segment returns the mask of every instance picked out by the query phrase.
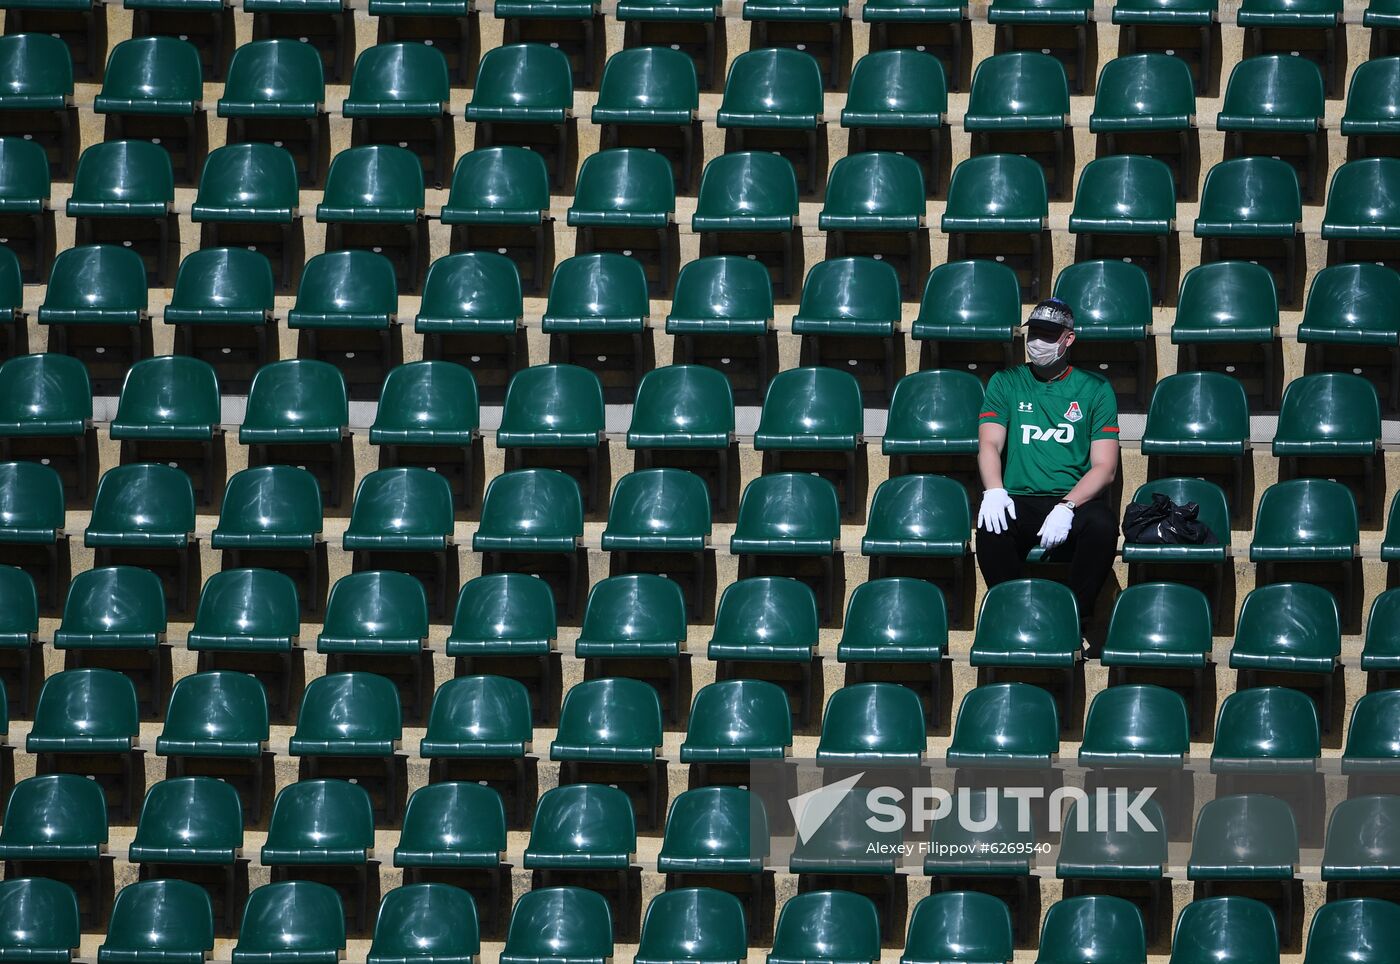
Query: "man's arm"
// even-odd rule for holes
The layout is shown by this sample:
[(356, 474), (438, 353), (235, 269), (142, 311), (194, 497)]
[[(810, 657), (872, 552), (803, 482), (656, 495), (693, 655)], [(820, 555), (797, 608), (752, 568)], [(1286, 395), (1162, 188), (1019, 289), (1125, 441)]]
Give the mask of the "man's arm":
[[(1115, 481), (1119, 458), (1119, 442), (1115, 439), (1097, 439), (1092, 442), (1090, 448), (1090, 468), (1065, 497), (1077, 505), (1081, 505), (1103, 492)], [(981, 465), (981, 450), (979, 446), (979, 468)], [(1003, 428), (1003, 440), (1005, 432)]]
[(1003, 487), (1002, 459), (1007, 437), (1007, 426), (995, 422), (985, 421), (979, 425), (978, 439), (979, 443), (977, 461), (980, 478), (984, 489), (994, 489)]

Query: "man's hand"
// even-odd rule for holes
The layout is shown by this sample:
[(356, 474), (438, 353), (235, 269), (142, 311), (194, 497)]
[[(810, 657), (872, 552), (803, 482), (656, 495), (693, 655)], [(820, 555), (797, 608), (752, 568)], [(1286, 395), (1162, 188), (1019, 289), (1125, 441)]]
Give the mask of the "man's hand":
[(1007, 516), (1014, 520), (1016, 516), (1015, 505), (1005, 488), (988, 488), (984, 493), (978, 514), (978, 527), (999, 535), (1008, 529)]
[(1046, 517), (1044, 522), (1038, 532), (1041, 547), (1048, 550), (1058, 546), (1066, 540), (1069, 534), (1073, 519), (1073, 510), (1061, 503), (1056, 505)]

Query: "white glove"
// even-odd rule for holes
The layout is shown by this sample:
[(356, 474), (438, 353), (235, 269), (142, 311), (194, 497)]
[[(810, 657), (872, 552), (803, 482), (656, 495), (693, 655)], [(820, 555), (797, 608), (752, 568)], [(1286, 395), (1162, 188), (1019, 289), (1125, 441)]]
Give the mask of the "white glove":
[(978, 527), (999, 535), (1008, 529), (1007, 516), (1014, 520), (1016, 516), (1015, 504), (1004, 488), (993, 488), (985, 490), (978, 514)]
[(1058, 546), (1066, 540), (1070, 532), (1073, 519), (1073, 510), (1064, 504), (1057, 504), (1046, 517), (1044, 522), (1038, 532), (1041, 547), (1048, 550)]

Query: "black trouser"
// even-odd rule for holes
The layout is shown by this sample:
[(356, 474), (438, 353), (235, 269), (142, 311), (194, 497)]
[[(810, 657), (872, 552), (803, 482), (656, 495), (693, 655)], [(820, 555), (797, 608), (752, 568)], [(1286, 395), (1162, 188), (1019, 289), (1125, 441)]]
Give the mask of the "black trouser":
[[(1112, 567), (1117, 541), (1118, 526), (1106, 500), (1100, 497), (1089, 501), (1075, 509), (1069, 535), (1064, 545), (1056, 549), (1057, 555), (1066, 551), (1071, 554), (1068, 584), (1077, 599), (1081, 620), (1087, 620), (1092, 613), (1095, 601)], [(1048, 514), (1061, 500), (1060, 496), (1037, 496), (1013, 495), (1017, 518), (1007, 518), (1008, 528), (998, 535), (979, 527), (976, 532), (976, 556), (983, 578), (988, 587), (1021, 577), (1027, 553), (1041, 542), (1038, 532)]]

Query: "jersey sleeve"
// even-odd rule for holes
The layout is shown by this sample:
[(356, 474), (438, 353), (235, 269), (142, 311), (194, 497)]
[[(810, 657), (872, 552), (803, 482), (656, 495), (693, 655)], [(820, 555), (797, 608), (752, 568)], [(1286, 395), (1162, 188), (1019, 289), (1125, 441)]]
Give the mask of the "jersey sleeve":
[(1005, 379), (1000, 371), (993, 374), (989, 381), (979, 415), (979, 424), (995, 423), (1004, 426), (1009, 425), (1009, 412), (1006, 398)]
[(1110, 383), (1103, 381), (1095, 399), (1091, 415), (1091, 441), (1106, 439), (1119, 440), (1119, 433), (1118, 415), (1116, 399)]

